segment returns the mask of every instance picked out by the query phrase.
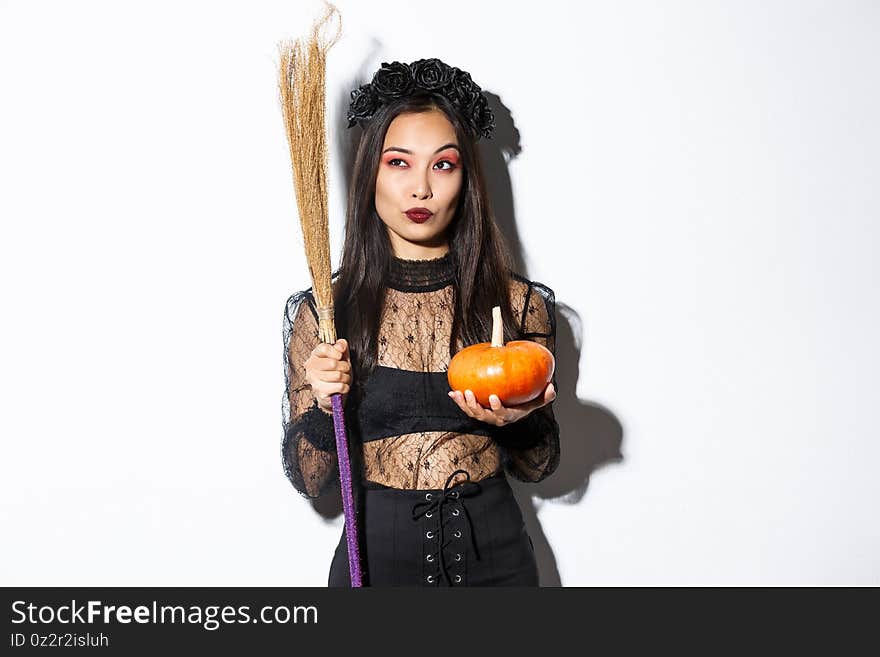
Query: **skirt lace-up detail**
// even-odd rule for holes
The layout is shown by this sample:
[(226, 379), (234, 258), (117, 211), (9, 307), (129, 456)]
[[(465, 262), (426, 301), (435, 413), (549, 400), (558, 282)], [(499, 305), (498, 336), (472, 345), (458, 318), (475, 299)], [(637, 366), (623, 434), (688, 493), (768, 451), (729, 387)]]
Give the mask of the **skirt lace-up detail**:
[[(425, 577), (427, 583), (440, 585), (441, 579), (449, 586), (464, 584), (466, 575), (463, 571), (464, 533), (469, 537), (475, 559), (480, 560), (471, 516), (462, 499), (475, 496), (482, 492), (478, 482), (471, 481), (469, 472), (463, 470), (456, 470), (447, 479), (442, 491), (438, 493), (426, 492), (425, 500), (412, 505), (412, 519), (417, 522), (423, 517), (429, 521), (436, 518), (435, 523), (427, 522), (428, 526), (434, 527), (425, 532), (425, 547), (424, 554), (427, 573)], [(450, 484), (457, 474), (465, 474), (466, 480), (455, 485)], [(446, 548), (453, 544), (455, 553), (447, 556)], [(447, 564), (447, 558), (452, 559), (452, 570)]]

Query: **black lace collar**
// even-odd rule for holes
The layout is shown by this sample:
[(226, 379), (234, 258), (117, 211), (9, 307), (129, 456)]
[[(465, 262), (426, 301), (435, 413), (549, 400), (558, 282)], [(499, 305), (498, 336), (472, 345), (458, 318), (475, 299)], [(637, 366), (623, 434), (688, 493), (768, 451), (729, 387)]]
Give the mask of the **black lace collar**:
[(437, 258), (421, 260), (410, 260), (392, 256), (389, 267), (388, 278), (388, 286), (399, 291), (410, 292), (425, 292), (440, 289), (452, 283), (454, 279), (454, 265), (449, 251), (442, 256)]

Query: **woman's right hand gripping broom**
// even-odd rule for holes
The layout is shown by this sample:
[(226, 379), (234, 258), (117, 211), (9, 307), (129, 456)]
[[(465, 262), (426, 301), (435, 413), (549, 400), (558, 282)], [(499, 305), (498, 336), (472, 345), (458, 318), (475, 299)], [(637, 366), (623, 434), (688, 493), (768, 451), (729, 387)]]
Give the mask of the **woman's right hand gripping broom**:
[(352, 383), (352, 370), (347, 339), (341, 338), (334, 344), (322, 343), (317, 345), (312, 351), (309, 357), (305, 362), (306, 378), (319, 407), (327, 413), (332, 415), (332, 405), (331, 396), (339, 392), (342, 396), (343, 407)]

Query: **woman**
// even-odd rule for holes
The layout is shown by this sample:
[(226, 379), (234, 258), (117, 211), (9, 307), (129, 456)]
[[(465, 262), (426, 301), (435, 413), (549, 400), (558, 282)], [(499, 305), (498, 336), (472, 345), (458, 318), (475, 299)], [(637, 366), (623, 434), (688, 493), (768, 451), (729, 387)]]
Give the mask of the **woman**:
[[(337, 325), (342, 338), (334, 345), (319, 343), (315, 303), (310, 289), (289, 297), (284, 316), (285, 375), (283, 460), (286, 475), (300, 493), (313, 499), (339, 484), (330, 395), (342, 393), (355, 473), (361, 473), (360, 508), (364, 583), (371, 586), (538, 585), (538, 575), (532, 544), (504, 471), (522, 481), (537, 482), (554, 472), (559, 460), (558, 425), (554, 419), (555, 377), (538, 398), (523, 405), (504, 407), (493, 394), (488, 408), (479, 405), (470, 391), (449, 391), (446, 374), (451, 357), (466, 345), (490, 341), (492, 306), (501, 306), (505, 341), (530, 338), (554, 351), (555, 333), (553, 290), (513, 272), (511, 256), (491, 214), (476, 140), (491, 133), (495, 123), (482, 92), (467, 73), (432, 58), (411, 63), (384, 63), (371, 82), (352, 92), (349, 120), (363, 127), (352, 176), (341, 265), (333, 283)], [(330, 586), (350, 586), (344, 528), (329, 571)]]

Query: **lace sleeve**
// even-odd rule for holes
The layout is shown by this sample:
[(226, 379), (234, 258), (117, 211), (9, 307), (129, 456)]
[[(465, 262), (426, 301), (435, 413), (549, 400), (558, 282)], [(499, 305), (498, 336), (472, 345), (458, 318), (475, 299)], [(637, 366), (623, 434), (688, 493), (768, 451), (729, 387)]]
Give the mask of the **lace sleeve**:
[[(527, 482), (538, 482), (552, 474), (558, 466), (560, 455), (559, 426), (555, 418), (552, 402), (534, 411), (520, 421), (495, 429), (496, 440), (503, 449), (504, 468), (515, 478)], [(512, 303), (514, 312), (518, 313), (522, 338), (532, 340), (547, 347), (555, 355), (556, 326), (555, 321), (555, 294), (549, 287), (536, 282), (521, 281), (516, 284)], [(553, 387), (557, 389), (555, 370), (552, 379)]]
[(335, 438), (332, 415), (319, 407), (306, 380), (303, 364), (320, 341), (317, 316), (314, 299), (310, 291), (306, 290), (292, 295), (287, 302), (283, 319), (285, 390), (282, 403), (283, 437), (282, 442), (282, 460), (285, 474), (299, 493), (308, 498), (319, 498), (338, 477), (338, 473)]

